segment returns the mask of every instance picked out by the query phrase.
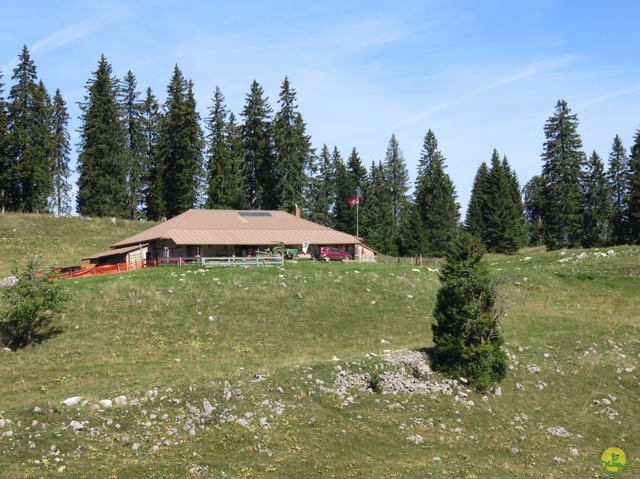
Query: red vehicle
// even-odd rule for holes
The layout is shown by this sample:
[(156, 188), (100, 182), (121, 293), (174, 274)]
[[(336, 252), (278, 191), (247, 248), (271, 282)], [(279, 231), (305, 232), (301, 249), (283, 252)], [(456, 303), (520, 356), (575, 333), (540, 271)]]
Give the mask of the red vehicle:
[(321, 246), (316, 250), (315, 255), (317, 259), (328, 261), (331, 260), (347, 260), (351, 259), (351, 254), (338, 248), (334, 247), (325, 246)]

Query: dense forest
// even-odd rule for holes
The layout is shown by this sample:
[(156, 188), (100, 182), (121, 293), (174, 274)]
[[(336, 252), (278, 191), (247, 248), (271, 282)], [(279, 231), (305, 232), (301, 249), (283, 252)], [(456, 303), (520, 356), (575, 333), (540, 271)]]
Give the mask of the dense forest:
[(60, 215), (73, 213), (90, 216), (110, 216), (140, 220), (168, 219), (190, 208), (273, 209), (292, 211), (297, 204), (309, 220), (362, 237), (363, 241), (384, 254), (443, 256), (453, 236), (462, 228), (477, 237), (489, 252), (513, 253), (525, 245), (544, 245), (550, 249), (604, 246), (640, 242), (640, 129), (635, 135), (629, 153), (616, 135), (606, 164), (596, 151), (586, 156), (578, 130), (578, 118), (561, 99), (544, 126), (546, 140), (541, 150), (541, 173), (522, 186), (507, 158), (494, 150), (478, 168), (463, 221), (455, 189), (433, 130), (427, 130), (413, 186), (399, 142), (392, 134), (384, 159), (364, 166), (355, 146), (345, 159), (339, 150), (326, 144), (316, 151), (297, 105), (296, 92), (286, 76), (282, 82), (275, 110), (257, 80), (252, 83), (239, 116), (227, 109), (222, 91), (216, 86), (205, 118), (199, 115), (192, 84), (176, 64), (162, 104), (150, 88), (140, 92), (135, 76), (130, 70), (123, 79), (116, 78), (104, 54), (86, 84), (77, 146), (77, 196), (71, 198), (70, 138), (66, 103), (59, 90), (50, 96), (25, 45), (11, 76), (12, 83), (5, 96), (4, 72), (0, 72), (0, 212), (50, 212)]

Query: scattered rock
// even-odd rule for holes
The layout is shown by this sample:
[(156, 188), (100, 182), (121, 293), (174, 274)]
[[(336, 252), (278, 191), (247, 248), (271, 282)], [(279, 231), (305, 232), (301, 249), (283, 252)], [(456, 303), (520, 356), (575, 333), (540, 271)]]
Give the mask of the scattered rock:
[(84, 428), (83, 424), (75, 420), (70, 422), (69, 427), (73, 430), (77, 432), (78, 432)]
[(548, 428), (547, 431), (552, 435), (565, 438), (571, 436), (571, 432), (570, 434), (564, 427), (558, 426), (553, 426), (555, 427)]
[(71, 397), (61, 401), (61, 404), (63, 404), (69, 407), (77, 405), (86, 398), (79, 396), (74, 396), (76, 397)]
[(126, 396), (119, 396), (114, 399), (116, 406), (123, 406), (127, 405), (128, 401)]

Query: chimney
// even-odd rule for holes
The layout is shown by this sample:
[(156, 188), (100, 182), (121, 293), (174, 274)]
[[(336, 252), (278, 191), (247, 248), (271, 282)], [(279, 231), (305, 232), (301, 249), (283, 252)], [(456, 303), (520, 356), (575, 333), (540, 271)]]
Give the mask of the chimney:
[(296, 203), (295, 205), (295, 214), (296, 218), (300, 218), (300, 213), (301, 213), (300, 209)]

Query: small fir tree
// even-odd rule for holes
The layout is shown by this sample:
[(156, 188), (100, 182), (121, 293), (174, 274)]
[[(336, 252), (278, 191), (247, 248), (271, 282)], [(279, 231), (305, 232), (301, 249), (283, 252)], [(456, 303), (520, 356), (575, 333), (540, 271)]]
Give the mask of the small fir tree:
[(14, 351), (35, 343), (39, 343), (60, 333), (60, 329), (53, 324), (54, 317), (65, 299), (59, 283), (55, 282), (52, 277), (52, 272), (50, 268), (42, 272), (38, 272), (40, 261), (37, 254), (29, 257), (26, 267), (22, 270), (16, 266), (12, 271), (17, 280), (15, 284), (0, 289), (2, 297), (0, 313), (0, 342), (6, 347)]
[(486, 265), (482, 260), (484, 252), (481, 245), (468, 233), (462, 233), (454, 240), (446, 256), (446, 263), (440, 276), (441, 286), (437, 294), (432, 327), (434, 345), (433, 368), (453, 378), (465, 377), (477, 389), (484, 390), (505, 377), (507, 366), (506, 356), (502, 348), (503, 338), (499, 319), (504, 310), (499, 301), (499, 289), (497, 283), (490, 280)]

